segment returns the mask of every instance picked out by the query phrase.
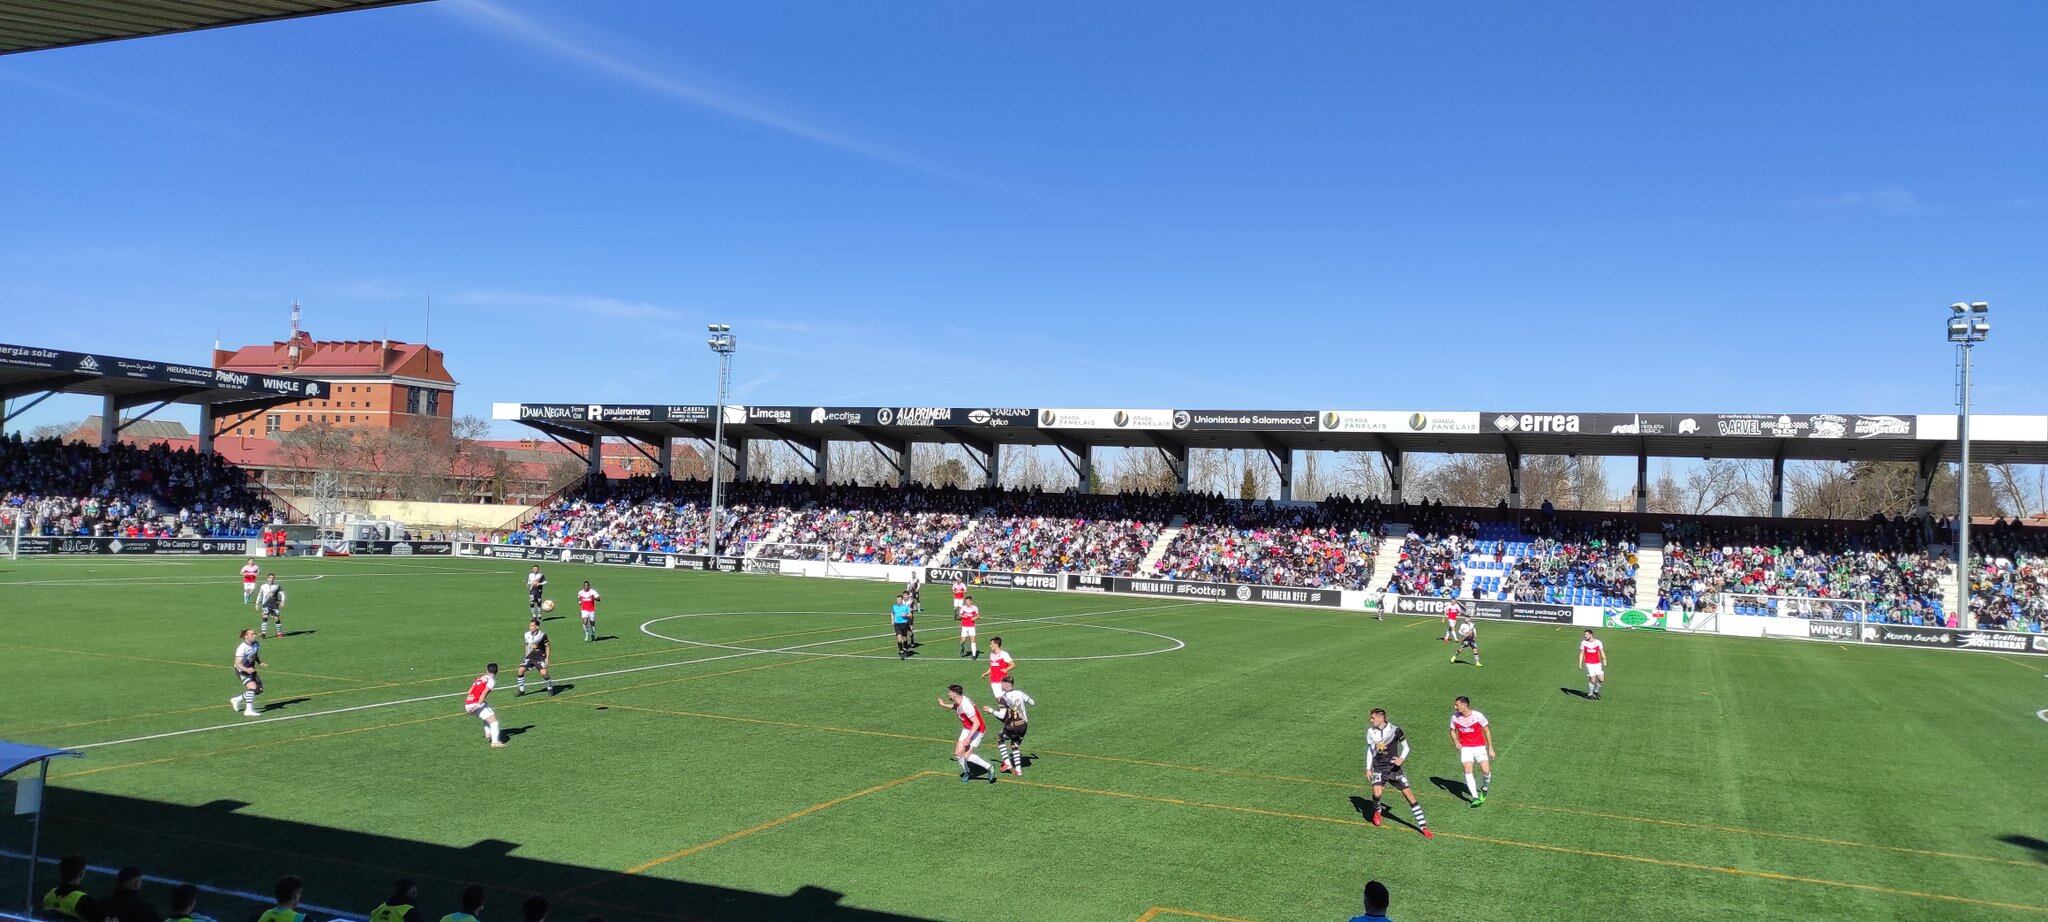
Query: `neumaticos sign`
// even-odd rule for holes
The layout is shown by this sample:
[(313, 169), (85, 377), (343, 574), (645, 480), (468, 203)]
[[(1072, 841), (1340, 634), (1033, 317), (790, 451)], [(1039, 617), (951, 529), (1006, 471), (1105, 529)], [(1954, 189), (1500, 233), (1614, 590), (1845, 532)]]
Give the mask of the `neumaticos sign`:
[(180, 385), (250, 391), (271, 395), (310, 398), (323, 396), (326, 387), (319, 382), (306, 379), (239, 372), (94, 354), (0, 344), (0, 366), (38, 368), (66, 373), (123, 378)]

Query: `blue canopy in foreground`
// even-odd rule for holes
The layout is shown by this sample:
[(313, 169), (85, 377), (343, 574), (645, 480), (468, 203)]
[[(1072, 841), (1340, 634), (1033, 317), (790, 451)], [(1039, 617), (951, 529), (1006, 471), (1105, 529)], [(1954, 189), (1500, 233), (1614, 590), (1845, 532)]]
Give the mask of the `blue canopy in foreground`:
[(82, 753), (76, 751), (8, 741), (0, 741), (0, 776), (6, 775), (22, 767), (57, 757), (82, 757)]

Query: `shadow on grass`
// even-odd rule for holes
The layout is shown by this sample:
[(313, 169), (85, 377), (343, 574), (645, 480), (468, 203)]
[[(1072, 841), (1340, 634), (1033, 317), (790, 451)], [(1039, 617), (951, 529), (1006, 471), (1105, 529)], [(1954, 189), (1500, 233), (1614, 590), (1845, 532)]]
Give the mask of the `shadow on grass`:
[(1559, 691), (1567, 695), (1574, 696), (1587, 700), (1591, 700), (1590, 695), (1583, 690), (1567, 687), (1560, 687)]
[(303, 703), (312, 700), (311, 697), (300, 697), (290, 698), (264, 704), (260, 711), (267, 714), (272, 711), (281, 710), (293, 705)]
[[(1371, 821), (1374, 814), (1372, 800), (1360, 795), (1350, 795), (1349, 801), (1352, 808), (1363, 820)], [(1420, 833), (1420, 827), (1411, 821), (1403, 818), (1392, 809), (1381, 810), (1382, 821), (1405, 828)], [(1397, 804), (1406, 807), (1406, 800), (1397, 795), (1382, 804), (1389, 807)], [(1463, 788), (1461, 783), (1458, 787)]]
[(1437, 776), (1433, 776), (1429, 779), (1433, 785), (1446, 793), (1469, 803), (1471, 799), (1471, 793), (1462, 780), (1455, 780)]
[[(823, 920), (827, 922), (923, 922), (922, 918), (840, 905), (845, 895), (823, 886), (803, 885), (786, 894), (771, 894), (659, 877), (623, 875), (614, 870), (522, 857), (526, 843), (489, 838), (460, 847), (290, 821), (244, 812), (249, 804), (228, 799), (188, 806), (52, 786), (46, 794), (42, 854), (52, 856), (80, 854), (99, 865), (139, 865), (155, 875), (255, 893), (268, 893), (277, 877), (290, 873), (305, 877), (309, 902), (366, 913), (383, 899), (395, 879), (408, 876), (420, 882), (422, 915), (432, 920), (455, 910), (461, 889), (474, 882), (488, 889), (486, 918), (517, 918), (519, 903), (532, 894), (546, 895), (554, 905), (549, 917), (572, 922), (599, 914), (610, 920)], [(204, 895), (200, 911), (230, 922), (250, 919), (266, 907), (224, 896)], [(26, 828), (0, 827), (7, 848), (26, 852)], [(21, 881), (22, 861), (0, 861), (0, 877), (11, 883)], [(53, 867), (38, 870), (39, 881), (54, 880)], [(100, 880), (87, 885), (96, 892), (111, 882)], [(146, 894), (159, 902), (163, 893)]]
[(1999, 837), (1999, 841), (2029, 850), (2038, 861), (2048, 865), (2048, 841), (2037, 837), (2026, 835), (2013, 834)]

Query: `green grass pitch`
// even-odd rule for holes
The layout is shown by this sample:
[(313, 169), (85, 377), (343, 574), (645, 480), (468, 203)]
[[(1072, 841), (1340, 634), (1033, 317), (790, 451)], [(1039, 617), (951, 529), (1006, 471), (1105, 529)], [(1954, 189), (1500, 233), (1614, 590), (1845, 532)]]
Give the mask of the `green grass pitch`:
[[(1037, 698), (1025, 778), (962, 785), (949, 755), (956, 722), (933, 701), (949, 681), (985, 700), (984, 665), (959, 659), (942, 589), (921, 621), (922, 656), (899, 663), (886, 632), (890, 584), (550, 565), (559, 696), (513, 697), (510, 679), (527, 613), (519, 562), (372, 558), (276, 561), (289, 587), (288, 638), (267, 642), (263, 719), (230, 713), (232, 635), (255, 620), (239, 599), (238, 559), (68, 559), (0, 562), (0, 652), (6, 665), (0, 739), (96, 747), (54, 769), (44, 850), (224, 887), (263, 891), (283, 872), (306, 876), (309, 902), (367, 913), (397, 875), (418, 878), (428, 919), (448, 912), (467, 881), (492, 888), (485, 920), (516, 918), (519, 896), (553, 895), (556, 920), (686, 918), (1108, 920), (1348, 918), (1368, 877), (1389, 883), (1398, 919), (2038, 918), (2048, 916), (2047, 663), (2015, 657), (1603, 631), (1613, 662), (1605, 700), (1576, 697), (1575, 628), (1482, 624), (1486, 666), (1452, 665), (1436, 621), (1342, 612), (1017, 591), (982, 591), (983, 634), (1010, 640), (1021, 686)], [(1413, 778), (1438, 838), (1361, 819), (1360, 734), (1370, 707), (1386, 707), (1414, 736)], [(1461, 775), (1444, 728), (1451, 698), (1464, 693), (1491, 717), (1500, 752), (1493, 795), (1475, 810), (1453, 795)], [(508, 668), (494, 702), (513, 738), (491, 751), (458, 697), (487, 660)], [(600, 643), (583, 643), (569, 600), (583, 578), (603, 592)], [(202, 908), (229, 922), (262, 908), (209, 896)], [(5, 848), (25, 851), (27, 823), (0, 822)], [(22, 862), (6, 861), (1, 893), (18, 894)]]

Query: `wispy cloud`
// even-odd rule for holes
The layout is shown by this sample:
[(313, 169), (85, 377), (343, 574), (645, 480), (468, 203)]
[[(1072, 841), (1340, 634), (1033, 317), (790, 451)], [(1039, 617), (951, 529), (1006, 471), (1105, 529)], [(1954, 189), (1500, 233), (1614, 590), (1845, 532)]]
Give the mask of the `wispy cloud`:
[(448, 299), (454, 304), (573, 312), (623, 319), (679, 319), (686, 316), (682, 311), (646, 302), (630, 301), (604, 296), (572, 294), (558, 294), (487, 290), (459, 292)]
[(761, 387), (782, 377), (779, 372), (769, 372), (757, 376), (738, 385), (732, 389), (732, 397), (746, 397)]
[(1790, 203), (1793, 208), (1803, 210), (1861, 210), (1892, 214), (1905, 214), (1925, 211), (1926, 207), (1919, 197), (1911, 191), (1899, 186), (1865, 191), (1848, 191), (1825, 195), (1809, 196), (1795, 199)]
[(157, 105), (138, 104), (125, 99), (104, 95), (72, 85), (47, 80), (16, 71), (0, 72), (0, 82), (8, 82), (50, 95), (120, 113), (130, 117), (181, 129), (215, 135), (247, 145), (276, 146), (275, 139), (237, 127), (189, 116), (175, 109)]
[(829, 129), (715, 78), (682, 74), (672, 63), (658, 66), (634, 60), (620, 49), (625, 43), (584, 26), (576, 29), (583, 36), (570, 38), (563, 22), (540, 23), (487, 0), (459, 0), (443, 7), (484, 30), (607, 77), (693, 107), (704, 109), (847, 153), (984, 190), (1073, 206), (975, 177), (889, 147), (878, 142)]

